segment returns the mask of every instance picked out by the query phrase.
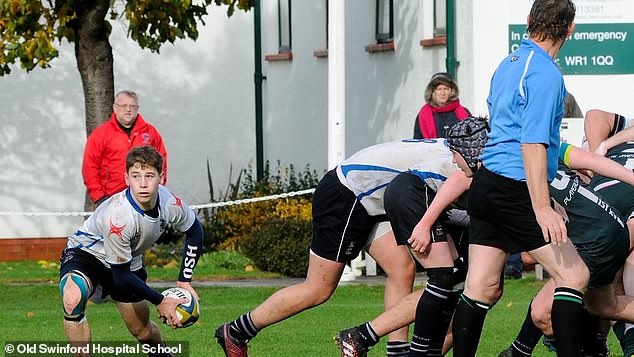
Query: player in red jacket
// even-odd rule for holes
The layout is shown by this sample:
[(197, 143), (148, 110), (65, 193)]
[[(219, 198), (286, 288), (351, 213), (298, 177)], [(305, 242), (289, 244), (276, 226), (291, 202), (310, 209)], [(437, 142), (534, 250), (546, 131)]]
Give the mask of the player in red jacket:
[(82, 168), (82, 174), (89, 196), (96, 206), (112, 195), (126, 188), (124, 177), (125, 171), (125, 159), (128, 152), (131, 148), (142, 145), (149, 145), (155, 148), (162, 156), (164, 160), (162, 171), (165, 175), (162, 184), (166, 184), (167, 170), (167, 153), (161, 136), (157, 129), (145, 121), (139, 113), (138, 96), (134, 91), (124, 90), (117, 93), (113, 105), (113, 112), (109, 120), (96, 128), (88, 137), (84, 153)]

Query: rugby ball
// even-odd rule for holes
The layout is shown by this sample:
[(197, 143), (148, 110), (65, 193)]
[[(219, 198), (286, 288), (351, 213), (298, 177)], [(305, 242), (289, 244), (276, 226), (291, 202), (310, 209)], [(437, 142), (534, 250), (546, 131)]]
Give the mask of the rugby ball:
[(186, 289), (174, 287), (165, 290), (161, 293), (163, 296), (178, 299), (187, 299), (189, 302), (179, 304), (176, 308), (176, 313), (181, 323), (183, 328), (188, 327), (192, 325), (198, 320), (200, 313), (200, 309), (199, 302), (195, 299), (193, 297), (190, 291), (186, 290)]

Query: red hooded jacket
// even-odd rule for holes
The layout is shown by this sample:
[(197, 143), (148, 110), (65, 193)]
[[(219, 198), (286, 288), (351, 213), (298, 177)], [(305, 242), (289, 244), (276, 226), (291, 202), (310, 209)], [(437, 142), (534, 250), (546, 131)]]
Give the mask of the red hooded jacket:
[(82, 176), (90, 197), (94, 203), (105, 196), (110, 196), (126, 188), (125, 175), (126, 155), (131, 148), (142, 145), (152, 145), (163, 157), (164, 184), (167, 179), (167, 153), (161, 135), (153, 126), (148, 123), (138, 114), (129, 137), (120, 127), (113, 112), (108, 121), (98, 126), (88, 137), (84, 153), (82, 168)]

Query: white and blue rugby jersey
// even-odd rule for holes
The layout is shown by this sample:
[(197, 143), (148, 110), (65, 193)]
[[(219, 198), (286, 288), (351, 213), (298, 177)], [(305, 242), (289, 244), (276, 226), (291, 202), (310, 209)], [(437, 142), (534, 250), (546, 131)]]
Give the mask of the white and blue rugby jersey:
[(68, 238), (67, 248), (79, 248), (93, 255), (105, 265), (131, 262), (130, 270), (134, 271), (142, 268), (142, 254), (155, 243), (169, 225), (182, 232), (188, 230), (194, 222), (195, 214), (180, 198), (163, 186), (159, 186), (158, 199), (158, 209), (159, 213), (157, 218), (150, 217), (135, 203), (128, 189), (116, 194), (101, 204), (76, 232)]
[(394, 141), (371, 146), (356, 153), (339, 164), (336, 169), (339, 180), (354, 193), (370, 215), (378, 215), (385, 214), (383, 199), (385, 189), (395, 176), (404, 171), (410, 171), (425, 181), (432, 189), (436, 190), (442, 185), (449, 175), (459, 169), (453, 161), (453, 156), (446, 144), (445, 139), (409, 139), (400, 141)]

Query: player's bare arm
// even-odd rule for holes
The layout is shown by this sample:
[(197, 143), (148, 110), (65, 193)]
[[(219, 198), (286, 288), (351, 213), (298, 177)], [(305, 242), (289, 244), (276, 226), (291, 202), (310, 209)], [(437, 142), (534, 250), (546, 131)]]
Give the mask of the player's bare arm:
[(438, 191), (436, 196), (427, 210), (419, 222), (414, 229), (411, 237), (408, 241), (413, 251), (424, 253), (428, 251), (430, 247), (430, 231), (433, 224), (447, 207), (453, 202), (457, 200), (470, 186), (472, 179), (466, 177), (462, 171), (457, 171), (450, 176)]
[(634, 186), (634, 172), (628, 169), (616, 162), (598, 154), (581, 149), (576, 147), (572, 147), (568, 156), (570, 167), (574, 169), (578, 169), (589, 170), (603, 176), (610, 177)]

